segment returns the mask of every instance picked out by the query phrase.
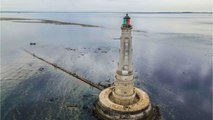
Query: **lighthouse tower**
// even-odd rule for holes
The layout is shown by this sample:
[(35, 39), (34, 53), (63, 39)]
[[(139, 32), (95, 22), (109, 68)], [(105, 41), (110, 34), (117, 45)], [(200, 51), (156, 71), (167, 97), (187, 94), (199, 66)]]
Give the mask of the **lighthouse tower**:
[(131, 35), (132, 27), (130, 23), (130, 18), (127, 13), (126, 15), (123, 19), (123, 23), (121, 27), (122, 33), (121, 32), (120, 42), (119, 59), (117, 69), (115, 74), (115, 78), (114, 85), (110, 87), (103, 90), (99, 95), (99, 100), (96, 105), (95, 112), (96, 112), (98, 117), (102, 120), (150, 120), (150, 119), (154, 120), (152, 115), (153, 111), (149, 97), (147, 93), (140, 89), (135, 87), (134, 84), (134, 76), (133, 72), (132, 53), (133, 52), (132, 45), (132, 37)]
[(123, 20), (123, 23), (121, 27), (122, 33), (121, 32), (120, 42), (119, 59), (118, 66), (115, 77), (115, 86), (113, 91), (112, 94), (114, 102), (118, 104), (129, 105), (133, 103), (134, 101), (135, 96), (134, 87), (134, 80), (132, 64), (132, 38), (131, 33), (132, 27), (130, 24), (130, 18), (127, 13)]

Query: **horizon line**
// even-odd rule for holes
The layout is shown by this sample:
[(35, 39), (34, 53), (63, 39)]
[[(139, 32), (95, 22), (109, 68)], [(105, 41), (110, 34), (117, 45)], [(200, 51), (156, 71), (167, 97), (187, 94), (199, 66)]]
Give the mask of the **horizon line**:
[(194, 12), (190, 11), (180, 11), (182, 12), (178, 11), (180, 12), (170, 11), (151, 11), (153, 12), (149, 11), (147, 12), (139, 11), (135, 11), (127, 12), (129, 11), (124, 12), (118, 11), (29, 11), (25, 10), (27, 11), (21, 10), (0, 10), (0, 13), (5, 13), (3, 12), (7, 13), (11, 12), (10, 13), (14, 12), (15, 13), (19, 12), (26, 13), (213, 13), (213, 11), (207, 11), (209, 12), (205, 11), (198, 11)]

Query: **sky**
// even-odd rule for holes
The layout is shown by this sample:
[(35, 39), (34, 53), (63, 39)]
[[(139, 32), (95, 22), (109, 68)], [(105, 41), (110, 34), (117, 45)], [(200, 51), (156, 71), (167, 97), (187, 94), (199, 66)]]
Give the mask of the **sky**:
[(100, 12), (104, 11), (109, 12), (187, 12), (211, 12), (212, 10), (212, 4), (213, 4), (212, 0), (0, 0), (1, 2), (1, 11), (54, 11), (69, 11), (73, 12), (77, 11), (81, 12), (88, 11), (95, 11)]

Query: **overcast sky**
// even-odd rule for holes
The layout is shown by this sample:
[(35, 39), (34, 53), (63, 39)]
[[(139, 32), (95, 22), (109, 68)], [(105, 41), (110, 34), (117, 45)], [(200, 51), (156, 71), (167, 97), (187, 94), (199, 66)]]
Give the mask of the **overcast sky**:
[(1, 2), (1, 11), (11, 11), (15, 10), (24, 11), (118, 11), (127, 12), (125, 11), (132, 12), (148, 12), (171, 11), (181, 12), (184, 11), (189, 11), (196, 12), (194, 11), (207, 12), (211, 12), (212, 10), (212, 0), (0, 0)]

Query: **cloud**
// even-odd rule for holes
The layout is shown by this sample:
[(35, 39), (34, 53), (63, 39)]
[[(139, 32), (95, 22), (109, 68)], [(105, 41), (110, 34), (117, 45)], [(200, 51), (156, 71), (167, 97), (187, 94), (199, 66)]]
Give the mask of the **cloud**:
[(1, 10), (19, 10), (40, 11), (212, 11), (212, 4), (211, 0), (148, 0), (150, 1), (144, 0), (92, 0), (88, 1), (82, 0), (2, 0), (1, 3)]

